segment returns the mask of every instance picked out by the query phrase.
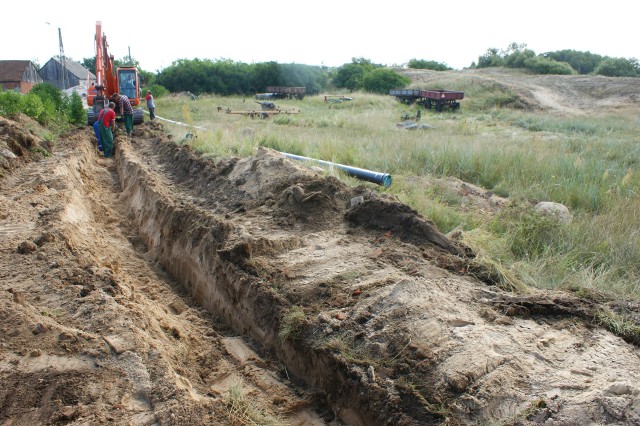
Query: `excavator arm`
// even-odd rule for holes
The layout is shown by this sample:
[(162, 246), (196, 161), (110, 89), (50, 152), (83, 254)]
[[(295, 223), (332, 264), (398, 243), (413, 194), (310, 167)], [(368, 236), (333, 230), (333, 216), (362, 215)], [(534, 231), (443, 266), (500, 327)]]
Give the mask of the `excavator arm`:
[[(140, 104), (138, 71), (136, 67), (129, 67), (115, 68), (114, 63), (114, 56), (109, 53), (109, 47), (106, 36), (102, 31), (102, 26), (101, 21), (96, 21), (95, 45), (96, 53), (96, 78), (95, 93), (88, 93), (87, 102), (91, 108), (88, 114), (88, 124), (92, 125), (95, 121), (101, 109), (107, 106), (109, 101), (115, 93), (125, 94), (129, 99), (133, 107)], [(134, 109), (134, 123), (138, 124), (142, 123), (144, 115), (143, 111), (139, 109)], [(116, 111), (117, 114), (122, 112)]]

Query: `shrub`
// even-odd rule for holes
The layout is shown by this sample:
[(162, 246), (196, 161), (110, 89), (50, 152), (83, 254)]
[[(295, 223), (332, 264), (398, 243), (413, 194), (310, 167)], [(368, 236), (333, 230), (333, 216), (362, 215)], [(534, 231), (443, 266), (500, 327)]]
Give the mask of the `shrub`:
[(568, 75), (576, 74), (576, 72), (568, 63), (560, 62), (540, 56), (536, 56), (525, 60), (524, 65), (528, 71), (538, 74), (545, 74)]
[(11, 118), (16, 116), (20, 111), (21, 95), (14, 91), (2, 91), (0, 94), (0, 115)]
[(442, 71), (451, 70), (452, 68), (443, 63), (438, 62), (430, 60), (425, 60), (411, 59), (408, 63), (408, 67), (414, 69), (426, 69), (438, 71)]
[(57, 116), (56, 105), (54, 101), (50, 98), (43, 99), (43, 106), (44, 110), (40, 117), (38, 121), (44, 124), (50, 123), (56, 120)]
[(367, 91), (375, 93), (386, 94), (392, 89), (406, 86), (412, 81), (407, 77), (401, 75), (390, 69), (384, 68), (378, 68), (369, 72), (364, 76), (363, 83), (363, 88)]
[(169, 94), (169, 91), (163, 86), (158, 84), (154, 84), (147, 87), (144, 87), (141, 92), (142, 94), (143, 99), (146, 95), (147, 90), (150, 90), (155, 99), (156, 99), (160, 98)]
[(615, 77), (636, 77), (640, 75), (640, 67), (637, 60), (634, 59), (630, 60), (623, 58), (607, 58), (599, 63), (594, 70), (594, 74)]
[(39, 121), (44, 113), (44, 106), (42, 101), (38, 95), (30, 93), (20, 98), (20, 110), (26, 114), (26, 115)]
[(83, 126), (87, 121), (87, 113), (83, 106), (82, 100), (79, 95), (75, 92), (73, 92), (70, 99), (67, 109), (67, 116), (70, 123), (79, 127)]
[(48, 83), (42, 83), (36, 85), (31, 89), (30, 93), (34, 94), (40, 97), (40, 98), (44, 104), (48, 99), (53, 103), (56, 114), (64, 111), (64, 101), (62, 93), (59, 89), (52, 85)]

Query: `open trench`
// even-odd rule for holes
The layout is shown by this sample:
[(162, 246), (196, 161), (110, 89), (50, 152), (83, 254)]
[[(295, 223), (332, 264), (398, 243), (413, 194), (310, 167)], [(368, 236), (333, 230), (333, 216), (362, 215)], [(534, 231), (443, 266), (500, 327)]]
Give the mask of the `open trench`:
[[(166, 175), (151, 172), (143, 157), (137, 155), (136, 150), (124, 145), (118, 151), (116, 159), (118, 173), (126, 199), (136, 219), (140, 234), (155, 259), (178, 281), (185, 287), (199, 305), (224, 319), (239, 334), (251, 337), (266, 351), (275, 353), (286, 366), (288, 374), (293, 378), (326, 394), (321, 398), (332, 404), (337, 415), (350, 424), (382, 424), (379, 413), (368, 408), (362, 392), (354, 383), (345, 367), (329, 354), (318, 353), (302, 345), (296, 345), (278, 338), (282, 318), (287, 306), (262, 279), (246, 271), (242, 266), (248, 251), (253, 250), (238, 234), (243, 232), (234, 222), (224, 218), (233, 210), (238, 210), (239, 205), (221, 206), (214, 210), (205, 206), (212, 200), (195, 202), (189, 194), (169, 193), (175, 186)], [(187, 151), (174, 146), (167, 145), (158, 151), (164, 151), (164, 157), (156, 160), (170, 162), (182, 155), (190, 158), (178, 161), (186, 168), (181, 173), (190, 174), (190, 161), (197, 162)], [(273, 248), (297, 245), (297, 241), (287, 241), (286, 237), (279, 242), (265, 239), (260, 242)], [(203, 185), (213, 176), (200, 176)], [(216, 172), (201, 165), (202, 173)], [(163, 168), (168, 165), (156, 164)]]
[[(133, 141), (120, 144), (115, 160), (124, 202), (129, 206), (149, 257), (156, 261), (190, 293), (196, 302), (278, 359), (291, 381), (303, 385), (321, 405), (328, 405), (339, 420), (350, 425), (429, 425), (455, 419), (461, 422), (498, 422), (507, 419), (563, 419), (568, 422), (612, 422), (640, 418), (640, 391), (630, 378), (640, 378), (637, 349), (607, 332), (575, 322), (570, 314), (514, 319), (510, 309), (495, 307), (503, 292), (474, 278), (485, 274), (467, 247), (440, 234), (434, 225), (397, 200), (361, 186), (354, 188), (298, 165), (270, 150), (260, 148), (253, 158), (210, 161), (194, 153), (189, 146), (176, 144), (165, 137), (159, 124), (149, 123)], [(579, 302), (567, 298), (570, 312), (580, 310)], [(624, 365), (625, 375), (619, 375), (620, 365)], [(552, 297), (540, 294), (540, 301)]]
[[(339, 420), (351, 425), (405, 424), (425, 424), (440, 418), (418, 411), (415, 419), (401, 403), (389, 404), (391, 395), (385, 387), (373, 386), (346, 362), (329, 351), (313, 349), (305, 340), (279, 338), (284, 318), (291, 307), (291, 301), (274, 290), (271, 277), (284, 274), (280, 270), (267, 277), (269, 267), (254, 264), (256, 257), (277, 256), (310, 243), (303, 243), (303, 234), (312, 233), (310, 228), (300, 232), (279, 230), (280, 226), (270, 227), (264, 223), (274, 224), (273, 210), (262, 205), (264, 198), (277, 198), (260, 185), (283, 189), (284, 197), (292, 198), (290, 186), (306, 174), (289, 165), (282, 174), (285, 178), (261, 176), (256, 170), (257, 159), (245, 164), (236, 160), (219, 164), (200, 159), (187, 147), (178, 146), (155, 134), (144, 141), (120, 144), (115, 159), (116, 167), (122, 189), (122, 196), (133, 214), (140, 236), (148, 248), (147, 256), (156, 261), (185, 288), (198, 304), (217, 316), (238, 333), (259, 343), (263, 351), (274, 354), (284, 364), (287, 376), (311, 390), (318, 400), (329, 405)], [(325, 215), (342, 220), (335, 207), (328, 202), (311, 209), (310, 216), (316, 217)], [(239, 190), (248, 179), (255, 179), (257, 187)], [(266, 158), (261, 161), (284, 164), (283, 159)]]

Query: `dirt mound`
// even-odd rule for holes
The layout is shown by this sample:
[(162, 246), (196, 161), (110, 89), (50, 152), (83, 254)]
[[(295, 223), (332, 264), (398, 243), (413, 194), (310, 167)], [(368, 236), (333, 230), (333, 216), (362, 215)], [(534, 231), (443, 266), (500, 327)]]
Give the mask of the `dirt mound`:
[(10, 120), (0, 116), (0, 176), (2, 176), (3, 170), (10, 170), (26, 162), (39, 160), (51, 154), (51, 148), (50, 144), (26, 128), (27, 123), (32, 127), (38, 126), (35, 122), (24, 115), (20, 115), (14, 120)]
[(423, 218), (414, 210), (407, 206), (396, 201), (388, 202), (382, 199), (371, 199), (357, 205), (347, 213), (346, 219), (354, 224), (373, 229), (391, 232), (403, 240), (411, 242), (419, 246), (425, 244), (434, 245), (452, 254), (461, 256), (472, 255), (470, 248), (462, 249), (455, 246), (453, 242), (440, 233), (434, 223)]
[[(484, 272), (469, 250), (441, 234), (432, 223), (392, 197), (383, 196), (364, 185), (352, 189), (336, 179), (319, 174), (266, 148), (249, 158), (217, 161), (199, 156), (187, 146), (173, 144), (156, 122), (136, 126), (134, 138), (120, 137), (114, 160), (98, 158), (89, 128), (69, 135), (60, 142), (54, 158), (46, 158), (35, 167), (20, 167), (0, 181), (0, 283), (0, 318), (3, 322), (0, 340), (0, 421), (7, 424), (90, 423), (153, 424), (298, 424), (401, 425), (502, 423), (541, 424), (637, 423), (640, 419), (638, 348), (605, 330), (591, 326), (599, 308), (560, 294), (534, 291), (524, 299), (475, 278)], [(456, 186), (460, 190), (491, 197), (477, 188)]]

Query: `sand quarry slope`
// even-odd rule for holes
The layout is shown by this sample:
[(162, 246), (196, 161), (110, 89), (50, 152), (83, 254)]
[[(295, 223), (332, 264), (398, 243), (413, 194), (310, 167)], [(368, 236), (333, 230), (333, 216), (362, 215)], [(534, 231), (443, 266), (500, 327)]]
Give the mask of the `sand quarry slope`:
[(66, 134), (53, 148), (30, 132), (28, 119), (0, 120), (0, 140), (17, 158), (6, 155), (0, 185), (0, 424), (248, 425), (253, 424), (326, 425), (533, 424), (640, 424), (640, 354), (637, 345), (593, 325), (599, 306), (567, 294), (534, 291), (522, 296), (500, 290), (470, 249), (440, 233), (431, 222), (392, 197), (376, 193), (366, 186), (350, 187), (267, 149), (259, 149), (253, 157), (213, 161), (167, 139), (159, 122), (137, 125), (133, 138), (120, 137), (115, 159), (100, 159), (89, 127)]

